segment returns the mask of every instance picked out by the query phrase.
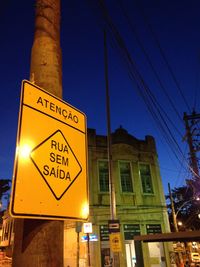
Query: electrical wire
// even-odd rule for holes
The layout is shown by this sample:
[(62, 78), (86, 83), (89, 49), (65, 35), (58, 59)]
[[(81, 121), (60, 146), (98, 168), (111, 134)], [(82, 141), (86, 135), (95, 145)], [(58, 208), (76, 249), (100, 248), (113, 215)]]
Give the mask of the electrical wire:
[[(148, 87), (145, 83), (138, 70), (136, 66), (136, 63), (133, 61), (131, 56), (126, 46), (125, 45), (124, 41), (116, 28), (113, 23), (105, 7), (104, 2), (103, 0), (98, 0), (99, 4), (101, 8), (104, 18), (107, 23), (107, 25), (111, 34), (113, 35), (117, 45), (118, 49), (125, 59), (128, 66), (129, 74), (129, 76), (133, 77), (137, 82), (138, 86), (136, 87), (140, 90), (139, 92), (146, 104), (148, 109), (152, 115), (157, 121), (164, 132), (166, 133), (166, 129), (162, 126), (157, 114), (157, 113), (158, 112), (159, 114), (162, 118), (162, 124), (164, 123), (165, 127), (167, 127), (167, 129), (172, 139), (178, 148), (179, 152), (181, 152), (181, 150), (178, 144), (175, 139), (172, 135), (166, 122), (161, 114), (161, 113), (155, 104), (155, 97)], [(152, 104), (150, 104), (153, 100), (153, 106), (155, 105), (157, 109), (156, 113), (154, 110), (153, 112)], [(130, 67), (131, 69), (131, 74), (130, 71)], [(143, 94), (146, 93), (146, 95)], [(143, 90), (140, 89), (142, 88)]]
[[(162, 114), (163, 110), (158, 104), (154, 95), (150, 89), (146, 84), (139, 71), (135, 61), (133, 59), (126, 46), (124, 41), (115, 25), (114, 24), (106, 8), (104, 0), (99, 0), (97, 1), (101, 11), (104, 23), (104, 26), (109, 33), (111, 38), (112, 44), (117, 50), (119, 55), (127, 69), (128, 75), (132, 82), (136, 82), (136, 87), (134, 87), (142, 98), (145, 104), (151, 115), (155, 121), (158, 127), (165, 139), (165, 140), (171, 149), (174, 155), (181, 164), (184, 162), (186, 166), (186, 170), (190, 167), (185, 156), (180, 148), (169, 127), (167, 122)], [(166, 113), (165, 116), (170, 121)], [(181, 155), (181, 160), (180, 158)]]
[[(142, 43), (139, 38), (135, 29), (132, 25), (126, 11), (124, 9), (122, 4), (120, 0), (118, 0), (119, 3), (123, 13), (127, 20), (130, 27), (132, 31), (136, 37), (137, 42), (138, 40), (139, 45), (143, 52), (146, 58), (154, 73), (156, 77), (159, 82), (160, 86), (164, 92), (173, 108), (181, 121), (182, 123), (183, 121), (178, 113), (178, 112), (175, 107), (163, 85), (150, 59)], [(182, 136), (179, 131), (177, 132)], [(176, 130), (177, 128), (173, 125)], [(173, 139), (175, 142), (176, 144), (176, 140)], [(167, 124), (166, 127), (168, 128)], [(156, 104), (159, 105), (159, 103)], [(163, 118), (162, 119), (164, 122)], [(158, 111), (159, 113), (159, 110)]]
[[(191, 113), (191, 109), (184, 95), (177, 79), (168, 61), (163, 49), (162, 48), (160, 43), (155, 33), (152, 28), (150, 23), (149, 22), (148, 18), (144, 11), (144, 8), (140, 5), (139, 5), (136, 0), (137, 7), (146, 24), (149, 31), (154, 39), (155, 42), (165, 63), (172, 78), (185, 104), (189, 112), (190, 113)], [(141, 5), (141, 0), (140, 3)]]
[[(132, 33), (133, 33), (142, 51), (145, 56), (147, 61), (151, 68), (160, 86), (172, 107), (182, 124), (183, 122), (182, 118), (180, 115), (166, 89), (158, 74), (158, 73), (155, 68), (149, 56), (140, 39), (135, 27), (134, 28), (133, 24), (130, 19), (127, 12), (124, 7), (121, 0), (116, 1), (119, 3), (120, 9), (121, 9), (123, 14), (127, 21)], [(182, 136), (182, 135), (179, 130), (175, 127), (178, 133)]]

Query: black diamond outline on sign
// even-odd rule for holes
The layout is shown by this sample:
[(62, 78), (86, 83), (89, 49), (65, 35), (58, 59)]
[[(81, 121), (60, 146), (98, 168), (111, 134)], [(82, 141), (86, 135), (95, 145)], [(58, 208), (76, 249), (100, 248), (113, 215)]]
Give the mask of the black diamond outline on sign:
[[(77, 178), (82, 171), (82, 168), (79, 162), (72, 149), (68, 143), (64, 135), (61, 130), (58, 130), (56, 131), (51, 135), (43, 141), (33, 149), (32, 150), (30, 153), (30, 156), (29, 156), (31, 160), (41, 175), (47, 185), (54, 196), (57, 200), (60, 200), (67, 191), (71, 186)], [(64, 192), (62, 193), (60, 197), (57, 197), (56, 195), (49, 184), (46, 179), (42, 173), (34, 160), (31, 156), (32, 152), (33, 152), (41, 146), (48, 140), (54, 136), (54, 135), (58, 133), (59, 132), (60, 132), (68, 146), (70, 150), (78, 164), (80, 168), (80, 170), (73, 180), (68, 186)]]

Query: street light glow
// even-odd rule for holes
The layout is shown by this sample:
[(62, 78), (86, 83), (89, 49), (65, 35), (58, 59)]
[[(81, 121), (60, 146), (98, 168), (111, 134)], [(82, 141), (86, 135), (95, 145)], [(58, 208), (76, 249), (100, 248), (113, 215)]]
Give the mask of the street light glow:
[(28, 159), (32, 150), (32, 146), (33, 147), (30, 143), (31, 142), (27, 142), (25, 143), (24, 143), (17, 148), (17, 152), (19, 156), (22, 160), (24, 160)]
[(177, 224), (180, 226), (182, 226), (184, 224), (180, 221), (179, 220)]
[(84, 203), (83, 207), (82, 205), (82, 211), (81, 209), (82, 216), (83, 218), (87, 218), (89, 215), (89, 204), (88, 203)]

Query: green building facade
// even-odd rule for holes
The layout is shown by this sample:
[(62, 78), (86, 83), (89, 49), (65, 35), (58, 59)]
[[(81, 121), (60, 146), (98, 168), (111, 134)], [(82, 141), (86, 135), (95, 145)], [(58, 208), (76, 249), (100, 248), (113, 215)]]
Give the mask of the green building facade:
[[(142, 266), (148, 267), (165, 266), (169, 266), (169, 254), (167, 245), (159, 243), (147, 243), (142, 244), (134, 241), (134, 236), (142, 234), (165, 233), (170, 231), (164, 194), (163, 190), (154, 138), (146, 135), (145, 140), (138, 140), (121, 127), (112, 134), (112, 158), (113, 168), (112, 172), (115, 189), (117, 218), (120, 223), (120, 227), (121, 245), (122, 249), (119, 253), (120, 257), (120, 267), (127, 267)], [(89, 186), (90, 220), (93, 226), (93, 235), (96, 237), (94, 242), (90, 241), (90, 246), (91, 266), (100, 267), (109, 266), (109, 261), (112, 256), (110, 249), (108, 222), (111, 218), (110, 211), (109, 180), (108, 163), (107, 136), (97, 135), (95, 129), (88, 129), (88, 148)]]
[[(168, 243), (143, 243), (133, 241), (135, 236), (139, 235), (170, 232), (168, 217), (164, 194), (163, 190), (154, 138), (146, 135), (145, 140), (138, 140), (121, 127), (112, 134), (112, 156), (113, 168), (112, 172), (115, 188), (117, 219), (119, 220), (121, 244), (121, 250), (119, 253), (120, 267), (140, 267), (149, 267), (170, 266), (169, 253)], [(110, 267), (109, 262), (113, 256), (110, 249), (108, 221), (111, 219), (110, 208), (109, 182), (107, 140), (107, 136), (97, 135), (95, 129), (88, 129), (88, 167), (90, 216), (88, 221), (92, 223), (92, 231), (89, 242), (87, 242), (87, 235), (83, 232), (83, 228), (77, 229), (75, 220), (65, 220), (64, 239), (64, 267), (74, 266), (85, 267)], [(12, 231), (13, 227), (7, 227), (7, 225), (13, 225), (13, 219), (9, 217), (5, 217), (1, 235), (1, 242), (8, 240), (8, 233), (11, 238), (8, 244), (1, 243), (2, 246), (12, 247), (14, 235)]]

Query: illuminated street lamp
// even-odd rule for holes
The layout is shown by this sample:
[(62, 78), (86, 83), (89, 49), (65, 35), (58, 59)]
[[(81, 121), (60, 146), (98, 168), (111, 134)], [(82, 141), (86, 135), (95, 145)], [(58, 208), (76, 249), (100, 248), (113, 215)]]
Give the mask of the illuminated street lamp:
[[(185, 205), (194, 200), (199, 201), (200, 199), (198, 196), (197, 198), (193, 198), (189, 200), (184, 202), (178, 209), (175, 214), (174, 209), (172, 209), (173, 221), (176, 232), (180, 231), (178, 230), (178, 226), (182, 226), (183, 224), (181, 221), (177, 222), (177, 216), (178, 214)], [(200, 214), (198, 214), (199, 219), (200, 218)]]
[(182, 226), (183, 225), (182, 221), (179, 221), (177, 222), (178, 226)]
[(178, 227), (177, 218), (178, 214), (185, 205), (194, 200), (199, 201), (200, 201), (200, 197), (196, 196), (198, 197), (194, 197), (186, 201), (178, 208), (176, 212), (175, 211), (174, 202), (171, 191), (170, 184), (168, 183), (169, 196), (170, 198), (171, 203), (172, 217), (175, 230), (177, 232), (179, 231)]
[[(183, 207), (190, 202), (194, 200), (199, 201), (200, 199), (199, 197), (193, 198), (186, 201), (178, 208), (176, 212), (175, 213), (174, 203), (170, 187), (170, 185), (168, 182), (169, 197), (170, 195), (171, 205), (172, 215), (174, 227), (176, 232), (179, 232), (178, 226), (182, 226), (184, 224), (180, 221), (177, 221), (177, 218), (178, 214)], [(181, 252), (178, 252), (178, 256), (180, 264), (181, 263), (183, 263), (183, 258)], [(198, 216), (200, 219), (200, 214)]]
[[(179, 231), (178, 226), (182, 227), (181, 226), (183, 225), (182, 221), (177, 221), (177, 216), (178, 214), (184, 206), (195, 199), (199, 201), (200, 199), (198, 198), (193, 198), (189, 200), (184, 202), (178, 209), (176, 212), (175, 214), (175, 212), (173, 200), (171, 197), (172, 202), (171, 200), (172, 211), (172, 215), (175, 231), (177, 232)], [(178, 255), (180, 263), (183, 263), (183, 260), (182, 255), (179, 251)]]

